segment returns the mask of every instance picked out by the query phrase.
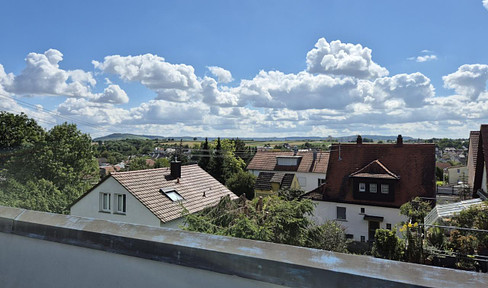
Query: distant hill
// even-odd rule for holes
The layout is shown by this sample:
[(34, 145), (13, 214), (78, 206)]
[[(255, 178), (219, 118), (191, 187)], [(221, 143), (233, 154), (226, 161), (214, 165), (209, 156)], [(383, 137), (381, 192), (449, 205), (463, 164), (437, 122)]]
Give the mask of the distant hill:
[[(139, 135), (127, 133), (116, 133), (101, 137), (99, 137), (92, 140), (96, 141), (112, 141), (130, 139), (139, 139), (143, 140), (160, 139), (166, 139), (171, 138), (177, 141), (181, 139), (184, 141), (194, 140), (194, 138), (197, 138), (197, 141), (202, 141), (206, 138), (202, 137), (194, 137), (189, 136), (177, 137), (164, 136), (144, 135)], [(352, 136), (332, 137), (315, 137), (311, 136), (307, 137), (298, 137), (294, 136), (288, 137), (245, 137), (240, 139), (244, 140), (263, 141), (309, 141), (332, 140), (336, 140), (342, 142), (346, 142), (355, 141), (358, 135), (350, 135)], [(360, 135), (364, 138), (371, 139), (374, 141), (386, 141), (390, 140), (395, 141), (397, 136), (366, 135)], [(404, 136), (403, 138), (405, 141), (414, 139), (412, 137)], [(217, 138), (215, 137), (208, 137), (209, 142)]]
[(130, 139), (139, 139), (143, 140), (152, 139), (163, 139), (167, 138), (162, 136), (144, 135), (138, 135), (126, 133), (114, 133), (109, 135), (100, 137), (93, 139), (93, 141), (112, 141)]

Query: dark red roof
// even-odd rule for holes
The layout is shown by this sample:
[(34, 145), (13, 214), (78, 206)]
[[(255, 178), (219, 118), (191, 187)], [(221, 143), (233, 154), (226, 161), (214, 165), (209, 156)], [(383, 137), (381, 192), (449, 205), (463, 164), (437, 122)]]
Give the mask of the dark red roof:
[(468, 169), (468, 185), (469, 187), (473, 187), (474, 183), (475, 173), (477, 163), (478, 149), (479, 142), (480, 138), (480, 131), (472, 131), (470, 132), (468, 157), (467, 163)]
[[(320, 200), (392, 207), (398, 207), (417, 196), (435, 199), (435, 144), (332, 144), (327, 172), (326, 183), (311, 192), (310, 195), (323, 195)], [(384, 201), (365, 199), (355, 199), (353, 195), (353, 176), (359, 177), (362, 172), (379, 181), (388, 181), (394, 185), (393, 194), (389, 201)]]
[[(483, 171), (486, 167), (488, 171), (488, 125), (484, 124), (485, 125), (481, 125), (480, 130), (477, 153), (476, 157), (472, 157), (477, 161), (474, 163), (475, 169), (473, 185), (473, 196), (478, 197), (476, 193), (478, 189), (483, 189), (485, 192), (487, 189), (487, 187), (482, 187)], [(470, 175), (468, 174), (468, 180)], [(468, 168), (469, 170), (469, 165)]]

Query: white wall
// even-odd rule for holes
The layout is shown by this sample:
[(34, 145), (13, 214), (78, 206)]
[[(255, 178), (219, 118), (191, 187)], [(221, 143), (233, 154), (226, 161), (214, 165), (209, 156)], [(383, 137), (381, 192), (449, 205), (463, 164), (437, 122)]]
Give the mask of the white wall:
[(448, 168), (448, 172), (449, 182), (450, 185), (455, 185), (459, 183), (457, 182), (464, 181), (466, 184), (468, 180), (468, 168), (466, 167), (456, 167), (452, 168)]
[[(110, 177), (71, 207), (70, 214), (76, 216), (87, 217), (99, 219), (146, 225), (159, 227), (161, 221), (152, 213), (138, 200), (114, 179)], [(126, 195), (126, 215), (113, 214), (115, 207), (116, 201), (115, 203), (114, 193)], [(101, 192), (107, 193), (111, 193), (111, 213), (100, 212), (99, 202)]]
[(302, 172), (286, 171), (275, 171), (253, 170), (249, 170), (253, 175), (258, 176), (260, 172), (282, 172), (286, 173), (295, 174), (300, 185), (301, 189), (307, 192), (311, 191), (318, 187), (318, 179), (325, 179), (327, 174), (323, 173), (306, 173)]
[[(346, 207), (346, 220), (338, 220), (336, 221), (346, 229), (345, 234), (353, 234), (353, 239), (360, 242), (361, 236), (365, 236), (365, 240), (368, 241), (368, 221), (363, 219), (365, 214), (372, 216), (377, 216), (384, 217), (384, 220), (380, 224), (380, 228), (386, 229), (386, 223), (390, 223), (393, 231), (395, 224), (399, 224), (403, 221), (407, 222), (407, 217), (400, 215), (400, 210), (396, 208), (390, 208), (375, 206), (361, 205), (344, 203), (320, 201), (314, 201), (317, 205), (315, 209), (313, 220), (319, 225), (328, 220), (336, 220), (337, 218), (337, 207)], [(364, 214), (361, 211), (361, 207), (365, 209)], [(399, 236), (397, 229), (397, 235)]]
[(487, 184), (487, 174), (486, 167), (487, 166), (483, 165), (483, 171), (482, 182), (481, 189), (485, 192), (487, 192), (488, 191)]

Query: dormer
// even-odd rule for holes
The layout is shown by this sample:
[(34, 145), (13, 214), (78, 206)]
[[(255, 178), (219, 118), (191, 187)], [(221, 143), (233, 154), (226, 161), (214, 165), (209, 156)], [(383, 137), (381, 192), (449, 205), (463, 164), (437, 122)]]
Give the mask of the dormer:
[(302, 156), (276, 156), (276, 165), (279, 166), (297, 166), (299, 165), (302, 158)]

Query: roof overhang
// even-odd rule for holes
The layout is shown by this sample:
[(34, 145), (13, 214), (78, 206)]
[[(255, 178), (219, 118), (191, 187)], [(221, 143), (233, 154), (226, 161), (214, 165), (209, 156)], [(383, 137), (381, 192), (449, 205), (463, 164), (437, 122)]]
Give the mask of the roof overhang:
[(367, 221), (370, 221), (383, 222), (384, 218), (385, 217), (378, 216), (368, 215), (364, 215), (364, 218), (363, 219)]

